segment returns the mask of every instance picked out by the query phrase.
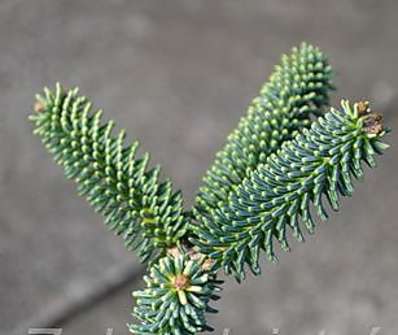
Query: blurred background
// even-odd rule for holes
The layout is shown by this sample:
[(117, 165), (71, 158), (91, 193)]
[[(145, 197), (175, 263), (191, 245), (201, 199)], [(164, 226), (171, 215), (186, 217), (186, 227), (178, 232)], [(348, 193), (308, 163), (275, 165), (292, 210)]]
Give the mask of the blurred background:
[(330, 225), (320, 225), (314, 238), (308, 238), (305, 244), (293, 243), (292, 254), (281, 254), (279, 266), (264, 264), (262, 277), (249, 279), (240, 286), (231, 280), (227, 280), (222, 300), (216, 305), (221, 312), (210, 320), (220, 335), (225, 327), (232, 329), (232, 334), (271, 334), (277, 327), (283, 335), (340, 334), (368, 335), (372, 326), (382, 326), (381, 334), (393, 334), (398, 332), (398, 231), (397, 227), (398, 167), (397, 125), (398, 81), (398, 1), (384, 0), (289, 1), (285, 0), (91, 0), (0, 0), (0, 335), (28, 334), (28, 327), (63, 327), (66, 335), (80, 334), (91, 335), (105, 334), (108, 328), (114, 329), (113, 335), (127, 334), (126, 323), (131, 321), (130, 312), (133, 302), (129, 292), (142, 286), (141, 278), (143, 269), (133, 254), (127, 252), (119, 239), (106, 231), (99, 216), (76, 194), (73, 183), (64, 180), (62, 170), (53, 163), (31, 130), (26, 118), (31, 109), (34, 95), (45, 85), (53, 86), (57, 80), (67, 86), (76, 85), (112, 118), (126, 129), (131, 138), (140, 138), (144, 149), (152, 153), (153, 162), (162, 164), (165, 172), (183, 190), (189, 207), (202, 177), (224, 140), (283, 53), (304, 40), (317, 45), (328, 55), (337, 74), (334, 104), (344, 97), (352, 99), (368, 98), (376, 110), (384, 113), (387, 125), (396, 129), (387, 139), (392, 146), (375, 170), (366, 172), (365, 182), (358, 184), (353, 198), (344, 200), (342, 213), (331, 216)]

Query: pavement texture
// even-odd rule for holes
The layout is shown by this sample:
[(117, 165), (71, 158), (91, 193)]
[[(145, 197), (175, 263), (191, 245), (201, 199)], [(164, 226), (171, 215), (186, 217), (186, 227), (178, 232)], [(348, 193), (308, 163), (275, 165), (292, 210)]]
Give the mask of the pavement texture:
[(0, 334), (27, 334), (29, 327), (63, 326), (65, 334), (105, 334), (108, 328), (114, 328), (114, 335), (127, 334), (126, 323), (131, 321), (130, 312), (133, 302), (128, 292), (141, 286), (142, 268), (134, 255), (125, 251), (118, 238), (108, 233), (86, 202), (76, 196), (73, 183), (64, 180), (62, 170), (53, 163), (31, 131), (26, 118), (31, 109), (34, 95), (43, 86), (60, 81), (67, 86), (76, 85), (134, 138), (141, 139), (144, 148), (184, 192), (189, 207), (202, 176), (229, 132), (236, 124), (248, 103), (271, 72), (280, 55), (304, 40), (316, 44), (328, 55), (337, 73), (334, 104), (344, 97), (352, 99), (368, 98), (375, 108), (384, 113), (387, 124), (396, 130), (387, 140), (393, 146), (380, 161), (379, 167), (366, 173), (365, 182), (359, 184), (353, 198), (344, 200), (341, 214), (332, 215), (329, 225), (320, 225), (315, 238), (309, 237), (306, 244), (293, 243), (292, 254), (281, 254), (279, 266), (264, 264), (263, 276), (249, 279), (241, 286), (228, 279), (221, 301), (215, 305), (221, 312), (210, 320), (220, 335), (225, 327), (232, 329), (232, 334), (271, 334), (277, 327), (283, 335), (319, 334), (324, 329), (327, 335), (365, 335), (374, 324), (382, 327), (382, 334), (396, 334), (398, 330), (398, 236), (397, 221), (398, 177), (397, 115), (398, 91), (398, 39), (398, 2), (383, 0), (290, 1), (284, 0), (169, 0), (1, 0), (0, 8)]

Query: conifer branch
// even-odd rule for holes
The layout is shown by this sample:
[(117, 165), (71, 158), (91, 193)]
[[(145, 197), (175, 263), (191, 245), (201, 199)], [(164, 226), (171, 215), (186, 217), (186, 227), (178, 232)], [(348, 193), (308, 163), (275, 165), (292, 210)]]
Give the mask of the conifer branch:
[(213, 209), (220, 208), (225, 204), (231, 191), (238, 187), (247, 176), (257, 165), (265, 162), (268, 156), (279, 148), (282, 142), (289, 139), (299, 130), (310, 126), (310, 116), (322, 114), (324, 108), (329, 102), (329, 92), (333, 87), (331, 80), (333, 75), (332, 70), (324, 54), (318, 49), (304, 42), (299, 48), (293, 48), (291, 54), (283, 56), (280, 65), (276, 66), (274, 72), (261, 89), (259, 96), (255, 98), (249, 106), (246, 114), (240, 121), (236, 129), (230, 134), (224, 147), (216, 156), (214, 164), (207, 172), (203, 180), (203, 185), (199, 190), (194, 208), (195, 218), (199, 223), (208, 219)]
[(113, 135), (114, 122), (102, 122), (102, 110), (92, 111), (91, 103), (75, 89), (64, 90), (58, 83), (54, 92), (46, 88), (43, 95), (38, 95), (31, 119), (35, 131), (58, 164), (63, 166), (66, 177), (76, 181), (79, 194), (85, 196), (96, 211), (104, 215), (106, 226), (124, 239), (127, 248), (137, 250), (142, 261), (151, 260), (149, 275), (144, 277), (147, 287), (133, 294), (137, 301), (133, 314), (141, 323), (128, 326), (134, 334), (175, 335), (190, 335), (209, 330), (205, 314), (215, 312), (210, 303), (218, 298), (221, 282), (215, 276), (221, 268), (241, 282), (248, 267), (256, 275), (261, 272), (259, 261), (264, 252), (270, 261), (277, 261), (274, 247), (277, 242), (283, 250), (290, 251), (287, 235), (291, 232), (300, 241), (304, 241), (304, 229), (312, 235), (316, 226), (315, 214), (325, 221), (328, 216), (327, 202), (335, 212), (340, 209), (340, 198), (351, 195), (354, 189), (353, 181), (362, 177), (364, 163), (374, 168), (376, 155), (381, 154), (388, 146), (380, 141), (386, 133), (381, 115), (370, 110), (367, 101), (353, 104), (343, 100), (341, 110), (332, 109), (324, 114), (324, 110), (329, 103), (328, 93), (332, 88), (332, 71), (325, 56), (316, 48), (304, 43), (290, 54), (282, 57), (282, 61), (252, 103), (205, 176), (192, 212), (184, 212), (181, 192), (174, 192), (170, 180), (161, 181), (159, 167), (149, 167), (149, 153), (137, 155), (138, 143), (125, 144), (125, 130)]
[(212, 212), (212, 217), (194, 228), (199, 238), (191, 242), (200, 247), (200, 251), (215, 260), (218, 268), (223, 267), (227, 273), (232, 273), (239, 281), (245, 277), (245, 264), (256, 274), (260, 274), (259, 258), (262, 249), (271, 261), (275, 261), (274, 240), (278, 241), (283, 249), (289, 250), (287, 233), (290, 228), (296, 238), (303, 241), (302, 224), (311, 235), (316, 225), (310, 210), (312, 204), (321, 220), (326, 220), (328, 215), (324, 201), (328, 202), (333, 210), (337, 211), (340, 207), (339, 200), (340, 196), (350, 196), (354, 189), (353, 180), (363, 176), (362, 162), (366, 162), (371, 167), (375, 167), (375, 155), (383, 152), (388, 146), (380, 141), (385, 134), (381, 115), (369, 110), (367, 103), (359, 103), (352, 106), (346, 101), (342, 101), (342, 110), (333, 109), (311, 125), (311, 130), (305, 129), (292, 140), (284, 142), (279, 152), (271, 154), (265, 164), (260, 164), (229, 197), (227, 205)]
[(153, 168), (149, 167), (149, 154), (145, 153), (137, 158), (138, 142), (129, 145), (125, 145), (125, 131), (121, 130), (117, 135), (111, 134), (115, 124), (111, 121), (103, 123), (101, 110), (92, 113), (92, 106), (86, 97), (78, 95), (78, 88), (65, 91), (58, 83), (54, 92), (46, 88), (43, 95), (38, 95), (34, 113), (30, 118), (35, 126), (34, 133), (40, 136), (42, 141), (57, 163), (63, 166), (67, 178), (76, 180), (79, 194), (86, 197), (95, 210), (105, 216), (105, 224), (118, 235), (122, 236), (128, 248), (137, 250), (142, 261), (164, 254), (165, 249), (179, 244), (181, 236), (185, 234), (187, 223), (183, 213), (183, 201), (181, 192), (174, 192), (170, 180), (160, 181), (160, 170), (158, 166)]
[(136, 306), (132, 314), (142, 323), (129, 325), (130, 330), (135, 334), (191, 335), (204, 331), (209, 331), (213, 329), (206, 323), (205, 313), (213, 313), (217, 312), (209, 304), (211, 300), (216, 300), (220, 297), (216, 293), (221, 290), (220, 286), (222, 282), (217, 280), (204, 256), (195, 253), (174, 249), (172, 253), (159, 260), (158, 264), (153, 264), (149, 271), (149, 276), (144, 277), (147, 286), (146, 290), (134, 291), (133, 295), (136, 299)]

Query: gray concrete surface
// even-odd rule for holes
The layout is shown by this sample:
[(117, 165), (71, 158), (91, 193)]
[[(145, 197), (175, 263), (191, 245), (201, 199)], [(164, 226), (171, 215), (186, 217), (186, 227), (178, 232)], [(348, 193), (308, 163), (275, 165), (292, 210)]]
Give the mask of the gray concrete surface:
[[(73, 184), (63, 179), (61, 169), (55, 166), (36, 139), (31, 136), (26, 117), (32, 104), (34, 94), (44, 85), (52, 85), (57, 81), (77, 86), (111, 117), (128, 130), (131, 138), (141, 138), (144, 148), (184, 192), (189, 206), (202, 176), (214, 154), (282, 53), (303, 40), (319, 45), (329, 56), (337, 72), (335, 102), (344, 96), (352, 99), (369, 98), (377, 109), (384, 113), (390, 126), (397, 129), (398, 45), (398, 2), (391, 0), (339, 0), (335, 1), (239, 0), (145, 0), (1, 0), (0, 8), (0, 334), (27, 334), (27, 327), (44, 327), (58, 321), (57, 325), (65, 328), (65, 334), (105, 334), (107, 328), (115, 328), (114, 334), (128, 334), (124, 324), (130, 321), (129, 311), (133, 302), (127, 293), (141, 284), (136, 278), (140, 270), (136, 257), (125, 251), (118, 238), (109, 234), (87, 204), (75, 195)], [(359, 184), (354, 198), (345, 200), (341, 214), (332, 216), (330, 225), (322, 225), (306, 245), (293, 244), (293, 254), (281, 256), (279, 266), (265, 265), (263, 277), (249, 279), (241, 287), (229, 280), (219, 304), (220, 313), (212, 319), (219, 335), (223, 328), (232, 328), (232, 334), (271, 334), (272, 328), (280, 328), (281, 334), (292, 335), (317, 334), (324, 328), (328, 334), (368, 335), (371, 325), (381, 325), (384, 335), (398, 332), (397, 258), (398, 254), (397, 203), (398, 189), (396, 174), (398, 166), (397, 131), (388, 138), (393, 147), (381, 161), (379, 168), (366, 174), (366, 182)], [(91, 299), (101, 293), (108, 292), (102, 299)]]

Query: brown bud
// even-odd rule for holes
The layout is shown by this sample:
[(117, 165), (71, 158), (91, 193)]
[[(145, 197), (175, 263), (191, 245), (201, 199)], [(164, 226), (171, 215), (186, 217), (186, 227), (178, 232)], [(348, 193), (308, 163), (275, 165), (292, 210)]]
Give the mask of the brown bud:
[(215, 262), (211, 259), (209, 258), (205, 260), (202, 265), (202, 269), (205, 271), (209, 271), (212, 267), (214, 263)]
[(376, 134), (376, 135), (383, 131), (383, 118), (382, 114), (376, 112), (372, 112), (364, 118), (363, 123), (363, 128), (366, 133), (371, 134)]
[(183, 275), (184, 274), (180, 274), (176, 276), (173, 281), (173, 286), (178, 290), (183, 290), (187, 288), (190, 284), (190, 282), (187, 276)]
[(359, 115), (364, 115), (370, 113), (369, 102), (367, 101), (360, 101), (356, 103), (357, 109)]
[(35, 112), (39, 113), (44, 111), (45, 109), (45, 107), (42, 102), (38, 101), (36, 101), (34, 105), (34, 108), (33, 108)]
[(179, 257), (181, 254), (179, 249), (177, 249), (179, 248), (175, 246), (173, 247), (172, 247), (168, 249), (167, 248), (167, 253), (171, 256), (175, 258)]

